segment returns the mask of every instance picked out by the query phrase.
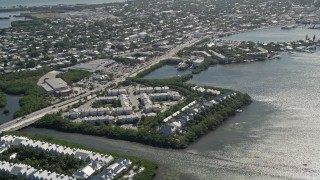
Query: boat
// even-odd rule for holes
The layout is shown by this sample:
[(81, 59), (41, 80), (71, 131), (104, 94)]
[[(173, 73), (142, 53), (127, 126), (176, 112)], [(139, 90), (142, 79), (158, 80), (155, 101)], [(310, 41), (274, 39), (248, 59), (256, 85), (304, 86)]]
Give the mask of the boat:
[(236, 112), (238, 113), (242, 113), (244, 111), (241, 109), (237, 109)]

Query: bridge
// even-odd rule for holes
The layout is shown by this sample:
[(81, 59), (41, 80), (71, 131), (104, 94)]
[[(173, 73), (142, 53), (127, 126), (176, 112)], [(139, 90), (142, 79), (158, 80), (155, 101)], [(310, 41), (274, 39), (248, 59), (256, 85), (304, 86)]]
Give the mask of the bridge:
[(91, 99), (95, 97), (95, 95), (89, 95), (93, 92), (89, 91), (91, 92), (85, 93), (86, 94), (71, 99), (45, 108), (35, 112), (23, 117), (15, 119), (3, 124), (0, 127), (0, 133), (7, 131), (15, 131), (21, 129), (30, 125), (34, 123), (38, 120), (40, 119), (47, 114), (52, 113), (56, 113), (60, 111), (60, 110), (64, 110), (73, 105), (79, 102), (79, 100), (84, 99), (84, 98)]

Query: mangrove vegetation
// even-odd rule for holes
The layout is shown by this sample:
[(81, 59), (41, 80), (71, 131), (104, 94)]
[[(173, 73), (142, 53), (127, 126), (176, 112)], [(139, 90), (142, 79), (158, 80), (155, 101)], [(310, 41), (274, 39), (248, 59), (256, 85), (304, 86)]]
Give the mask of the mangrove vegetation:
[(3, 75), (0, 81), (0, 90), (7, 94), (16, 95), (23, 95), (19, 102), (21, 108), (14, 113), (14, 118), (20, 117), (28, 114), (37, 110), (47, 107), (50, 103), (49, 98), (43, 88), (37, 85), (37, 82), (39, 78), (48, 72), (48, 70), (44, 69), (43, 70), (18, 72), (10, 74)]

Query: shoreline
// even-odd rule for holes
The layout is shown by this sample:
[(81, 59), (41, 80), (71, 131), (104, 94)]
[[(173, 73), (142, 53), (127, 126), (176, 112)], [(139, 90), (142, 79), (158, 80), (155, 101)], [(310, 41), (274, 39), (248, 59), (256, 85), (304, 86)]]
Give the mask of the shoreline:
[[(269, 29), (278, 27), (286, 25), (289, 25), (296, 24), (293, 20), (291, 23), (291, 21), (289, 22), (282, 23), (266, 26), (265, 26), (257, 28), (244, 30), (240, 30), (235, 32), (231, 32), (231, 34), (219, 34), (224, 36), (221, 37), (219, 38), (227, 37), (234, 35), (243, 33), (247, 33), (257, 31)], [(219, 35), (215, 35), (217, 38), (217, 36), (219, 37)]]
[(118, 1), (103, 2), (88, 4), (84, 3), (66, 4), (62, 4), (46, 5), (29, 5), (31, 6), (23, 5), (19, 4), (10, 6), (0, 6), (0, 13), (3, 12), (18, 11), (31, 9), (36, 8), (49, 8), (64, 7), (68, 7), (72, 6), (77, 7), (89, 6), (93, 6), (104, 5), (112, 3), (124, 3), (127, 1), (123, 0), (116, 0)]
[[(36, 8), (34, 12), (41, 12), (41, 10), (37, 8), (44, 8), (45, 12), (47, 12), (45, 9), (49, 7), (56, 8), (63, 8), (64, 6), (68, 7), (67, 6), (81, 7), (98, 6), (100, 6), (105, 5), (113, 3), (117, 3), (124, 4), (125, 2), (126, 1), (122, 2), (115, 1), (115, 2), (100, 3), (94, 4), (64, 4), (50, 5), (34, 6), (30, 6), (19, 8), (11, 8), (9, 7), (8, 9), (0, 8), (0, 13), (3, 12), (7, 12), (26, 11), (30, 10), (30, 13), (33, 8)], [(274, 24), (269, 24), (269, 25), (256, 28), (250, 29), (239, 30), (234, 32), (221, 33), (217, 32), (217, 34), (209, 35), (210, 36), (218, 38), (228, 37), (234, 35), (242, 33), (246, 33), (263, 30), (277, 27), (287, 25), (297, 24), (295, 20), (292, 20), (292, 21)], [(74, 10), (69, 10), (72, 11), (76, 11), (76, 9)], [(22, 6), (20, 5), (15, 5), (18, 6)], [(2, 29), (6, 29), (8, 28), (4, 28)]]
[[(209, 107), (203, 111), (206, 115), (207, 119), (200, 117), (197, 119), (198, 123), (186, 127), (187, 129), (184, 133), (171, 135), (164, 135), (157, 131), (156, 132), (146, 131), (154, 128), (146, 125), (137, 130), (123, 129), (119, 127), (107, 126), (97, 126), (84, 123), (79, 124), (75, 124), (68, 119), (60, 116), (57, 114), (48, 114), (32, 125), (32, 127), (49, 129), (69, 133), (78, 133), (86, 135), (90, 135), (100, 137), (104, 137), (117, 140), (121, 140), (143, 144), (154, 147), (169, 149), (185, 149), (192, 143), (198, 141), (203, 135), (213, 131), (223, 122), (228, 120), (230, 117), (234, 116), (237, 109), (242, 108), (249, 105), (252, 101), (251, 97), (248, 95), (237, 91), (215, 87), (206, 87), (204, 88), (210, 88), (217, 89), (224, 92), (220, 97), (226, 97), (224, 100), (220, 99), (216, 106)], [(151, 79), (147, 80), (142, 78), (142, 77), (155, 69), (160, 67), (168, 63), (173, 64), (178, 61), (168, 60), (154, 65), (139, 73), (134, 77), (128, 79), (124, 82), (126, 87), (131, 84), (138, 83), (146, 86), (160, 86), (165, 80), (168, 87), (178, 87), (180, 91), (184, 92), (186, 96), (190, 96), (191, 97), (175, 107), (184, 106), (194, 100), (195, 92), (188, 91), (192, 84), (185, 82), (193, 76), (191, 75), (187, 75), (177, 78), (171, 78), (164, 80), (159, 80)], [(148, 119), (146, 120), (157, 122), (158, 128), (165, 126), (166, 122), (163, 122), (162, 118), (163, 114), (159, 114), (158, 118)], [(198, 99), (204, 96), (202, 95), (197, 95)], [(172, 114), (176, 111), (172, 110), (168, 114)], [(130, 133), (130, 137), (126, 135)]]

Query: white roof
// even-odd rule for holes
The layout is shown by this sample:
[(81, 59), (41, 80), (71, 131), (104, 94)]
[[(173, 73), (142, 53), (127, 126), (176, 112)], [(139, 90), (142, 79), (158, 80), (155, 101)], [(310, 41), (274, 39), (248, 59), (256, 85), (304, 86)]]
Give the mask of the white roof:
[(85, 174), (89, 176), (93, 174), (95, 172), (91, 166), (90, 165), (86, 165), (88, 166), (85, 166), (82, 170)]

